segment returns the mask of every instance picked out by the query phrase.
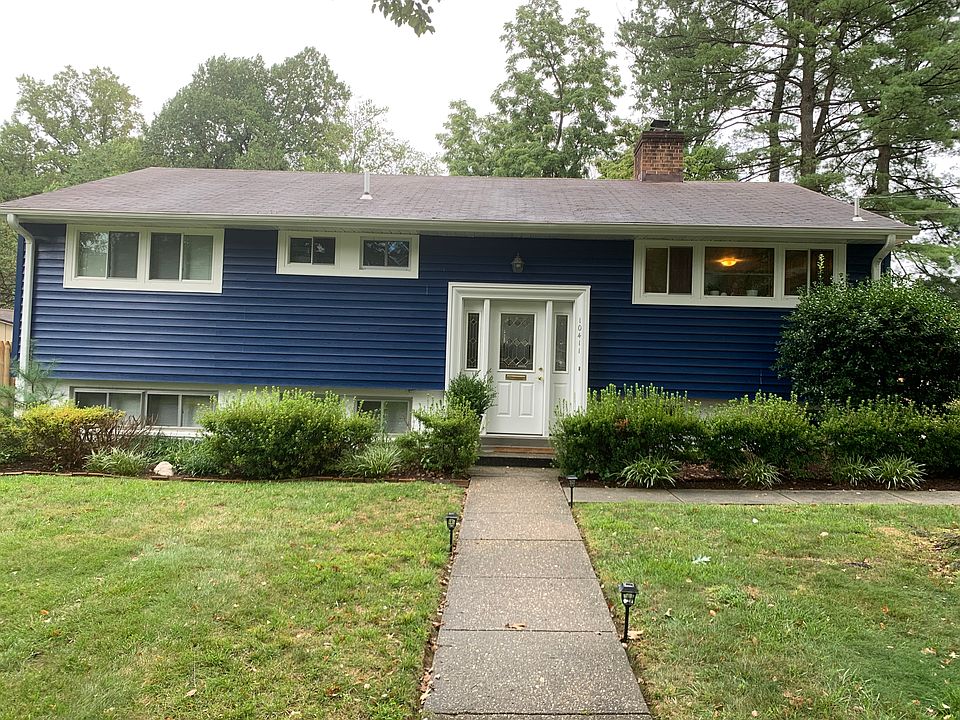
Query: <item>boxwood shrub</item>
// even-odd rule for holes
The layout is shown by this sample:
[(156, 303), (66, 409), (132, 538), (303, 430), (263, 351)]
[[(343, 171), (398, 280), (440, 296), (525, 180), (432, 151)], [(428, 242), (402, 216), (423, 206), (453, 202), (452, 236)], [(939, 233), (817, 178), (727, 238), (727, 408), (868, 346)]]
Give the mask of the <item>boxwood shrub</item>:
[(752, 398), (746, 397), (729, 401), (714, 408), (708, 420), (708, 430), (705, 446), (706, 457), (718, 468), (728, 472), (759, 461), (779, 470), (796, 475), (805, 473), (809, 466), (823, 459), (821, 434), (812, 421), (805, 405), (793, 398), (785, 399), (775, 395), (759, 393)]
[(409, 468), (450, 475), (463, 475), (477, 460), (479, 451), (480, 419), (470, 406), (457, 402), (445, 402), (417, 409), (413, 414), (421, 426), (398, 437), (395, 444), (400, 451), (403, 465)]
[(612, 385), (607, 388), (591, 392), (585, 408), (558, 418), (554, 425), (552, 439), (556, 455), (556, 462), (563, 472), (581, 475), (594, 472), (606, 481), (619, 478), (624, 469), (642, 458), (654, 456), (677, 460), (687, 460), (693, 458), (704, 435), (704, 428), (698, 404), (688, 400), (685, 394), (673, 393), (654, 386), (627, 386), (620, 389)]
[(252, 479), (273, 479), (312, 476), (334, 471), (345, 453), (363, 447), (376, 436), (379, 425), (377, 418), (368, 414), (348, 414), (344, 403), (340, 397), (332, 393), (320, 395), (300, 390), (263, 389), (240, 393), (232, 399), (201, 415), (200, 424), (204, 431), (203, 446), (206, 463), (221, 468), (225, 474)]

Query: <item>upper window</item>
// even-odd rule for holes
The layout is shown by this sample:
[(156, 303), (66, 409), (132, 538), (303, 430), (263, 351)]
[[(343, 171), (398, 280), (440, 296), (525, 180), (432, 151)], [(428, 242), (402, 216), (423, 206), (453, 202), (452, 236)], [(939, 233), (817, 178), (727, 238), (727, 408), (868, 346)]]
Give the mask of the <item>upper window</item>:
[(416, 278), (418, 274), (419, 250), (419, 237), (406, 235), (363, 235), (350, 233), (322, 234), (304, 233), (293, 231), (280, 231), (278, 239), (277, 272), (283, 274), (367, 277), (397, 277)]
[(733, 242), (717, 243), (704, 241), (675, 243), (637, 240), (635, 253), (633, 303), (690, 304), (790, 307), (795, 305), (800, 294), (813, 285), (834, 283), (845, 264), (845, 249), (843, 245), (818, 246), (789, 243)]
[(137, 228), (106, 229), (70, 226), (67, 233), (64, 270), (64, 286), (74, 288), (192, 292), (222, 292), (223, 230), (184, 230)]

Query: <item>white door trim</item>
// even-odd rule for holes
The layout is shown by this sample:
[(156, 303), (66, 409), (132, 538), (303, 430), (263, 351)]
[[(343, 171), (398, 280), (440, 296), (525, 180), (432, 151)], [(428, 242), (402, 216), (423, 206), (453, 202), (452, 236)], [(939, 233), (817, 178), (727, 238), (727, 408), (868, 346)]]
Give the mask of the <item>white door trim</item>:
[[(588, 392), (589, 328), (590, 310), (590, 286), (465, 283), (449, 283), (446, 333), (445, 386), (463, 370), (461, 352), (463, 345), (463, 317), (465, 300), (481, 301), (483, 305), (481, 323), (479, 355), (482, 367), (487, 367), (486, 362), (489, 357), (489, 312), (491, 300), (530, 300), (566, 302), (573, 302), (573, 312), (570, 319), (574, 329), (571, 363), (571, 410), (585, 408)], [(552, 408), (546, 407), (543, 413), (542, 436), (549, 436), (549, 425)], [(552, 337), (552, 318), (547, 318), (548, 337)], [(551, 392), (544, 392), (544, 402), (549, 402)], [(547, 344), (548, 358), (552, 345)], [(551, 367), (548, 360), (544, 367)]]

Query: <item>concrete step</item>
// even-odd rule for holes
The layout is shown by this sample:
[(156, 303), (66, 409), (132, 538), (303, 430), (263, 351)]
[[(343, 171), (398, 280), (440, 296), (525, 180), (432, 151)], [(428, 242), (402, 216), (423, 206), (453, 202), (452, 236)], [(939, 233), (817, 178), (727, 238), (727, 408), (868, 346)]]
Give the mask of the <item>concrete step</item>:
[(477, 461), (477, 465), (527, 467), (536, 467), (545, 468), (551, 466), (555, 455), (552, 447), (535, 447), (504, 445), (482, 445), (479, 457)]

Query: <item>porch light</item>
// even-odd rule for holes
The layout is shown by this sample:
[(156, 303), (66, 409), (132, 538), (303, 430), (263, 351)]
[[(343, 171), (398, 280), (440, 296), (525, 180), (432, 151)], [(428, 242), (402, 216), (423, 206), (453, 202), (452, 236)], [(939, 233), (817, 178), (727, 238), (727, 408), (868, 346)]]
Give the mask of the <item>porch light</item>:
[(572, 509), (574, 501), (574, 490), (578, 479), (577, 475), (568, 475), (564, 477), (570, 490), (570, 496), (569, 505)]
[(515, 273), (523, 273), (525, 263), (518, 251), (515, 257), (512, 261), (511, 264), (512, 271)]
[(720, 258), (717, 262), (724, 267), (733, 267), (741, 261), (741, 259), (734, 257), (726, 257)]
[(459, 520), (459, 515), (455, 513), (448, 513), (445, 517), (446, 525), (449, 531), (449, 548), (448, 552), (452, 553), (454, 531)]
[(630, 608), (634, 605), (637, 594), (637, 588), (635, 584), (631, 582), (624, 582), (619, 585), (619, 591), (621, 596), (621, 600), (625, 610), (624, 631), (623, 629), (622, 643), (628, 643), (629, 621)]

